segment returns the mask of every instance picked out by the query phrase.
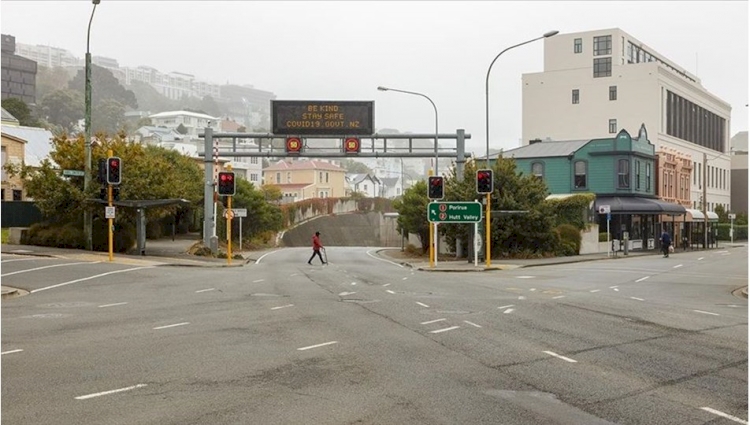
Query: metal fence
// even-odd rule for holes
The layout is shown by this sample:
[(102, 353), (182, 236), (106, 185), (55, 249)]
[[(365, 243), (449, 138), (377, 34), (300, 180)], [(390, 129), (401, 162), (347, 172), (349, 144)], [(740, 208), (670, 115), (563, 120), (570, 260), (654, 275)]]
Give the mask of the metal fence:
[(15, 227), (28, 227), (36, 223), (42, 222), (43, 218), (42, 214), (33, 201), (2, 201), (0, 204), (0, 210), (1, 222), (0, 227), (4, 228)]

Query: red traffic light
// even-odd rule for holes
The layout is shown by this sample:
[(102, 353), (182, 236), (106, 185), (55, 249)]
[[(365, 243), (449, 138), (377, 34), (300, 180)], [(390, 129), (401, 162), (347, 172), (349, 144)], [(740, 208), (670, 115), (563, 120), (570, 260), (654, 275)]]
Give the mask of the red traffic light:
[(493, 174), (492, 170), (487, 169), (485, 170), (477, 170), (476, 177), (476, 189), (477, 193), (482, 194), (488, 194), (494, 192), (494, 181)]
[(234, 172), (219, 172), (218, 179), (218, 186), (217, 191), (219, 195), (224, 196), (231, 196), (235, 195), (235, 189)]
[(121, 159), (118, 157), (108, 157), (106, 164), (106, 180), (108, 184), (113, 185), (119, 185), (121, 182)]
[(428, 180), (429, 185), (428, 188), (428, 198), (432, 200), (436, 200), (444, 198), (444, 178), (441, 176), (430, 176)]

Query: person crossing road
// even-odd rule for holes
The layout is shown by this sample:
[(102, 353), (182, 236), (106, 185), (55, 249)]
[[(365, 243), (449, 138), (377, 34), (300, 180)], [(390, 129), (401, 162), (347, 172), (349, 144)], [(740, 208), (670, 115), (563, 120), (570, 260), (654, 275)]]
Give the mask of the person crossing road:
[(313, 252), (309, 260), (308, 259), (308, 264), (312, 265), (312, 261), (316, 254), (320, 259), (323, 265), (328, 264), (323, 258), (320, 251), (321, 249), (325, 249), (320, 241), (320, 232), (316, 231), (312, 239), (313, 247)]

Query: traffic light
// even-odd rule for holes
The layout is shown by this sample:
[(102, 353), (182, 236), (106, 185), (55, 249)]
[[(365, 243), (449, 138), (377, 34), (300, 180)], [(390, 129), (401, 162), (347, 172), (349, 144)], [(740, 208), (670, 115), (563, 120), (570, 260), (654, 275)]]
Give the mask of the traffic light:
[(428, 180), (428, 198), (432, 200), (438, 200), (444, 198), (444, 180), (442, 176), (430, 176)]
[(492, 193), (494, 188), (493, 171), (488, 169), (484, 169), (482, 170), (477, 170), (476, 179), (476, 189), (477, 193), (481, 194), (485, 194)]
[(106, 165), (106, 179), (108, 184), (117, 185), (121, 184), (122, 164), (122, 160), (118, 157), (108, 157)]
[(235, 177), (233, 172), (218, 172), (218, 194), (222, 196), (231, 196), (235, 195)]
[(107, 183), (107, 159), (104, 158), (100, 158), (98, 162), (98, 172), (97, 179), (98, 183), (102, 184), (102, 185)]

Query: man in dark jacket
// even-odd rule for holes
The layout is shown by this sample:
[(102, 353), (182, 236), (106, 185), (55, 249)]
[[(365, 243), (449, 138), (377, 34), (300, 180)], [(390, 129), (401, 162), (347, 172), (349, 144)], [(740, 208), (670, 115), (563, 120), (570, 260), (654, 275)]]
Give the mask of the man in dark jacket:
[(663, 252), (665, 258), (669, 257), (669, 248), (671, 244), (671, 237), (667, 231), (665, 230), (662, 234), (660, 239), (661, 243), (662, 252)]
[(315, 256), (317, 254), (320, 259), (322, 264), (326, 264), (326, 262), (324, 261), (320, 252), (320, 249), (324, 248), (321, 243), (319, 238), (320, 234), (321, 233), (316, 231), (315, 234), (312, 239), (313, 245), (313, 252), (308, 262), (311, 266), (311, 262)]

